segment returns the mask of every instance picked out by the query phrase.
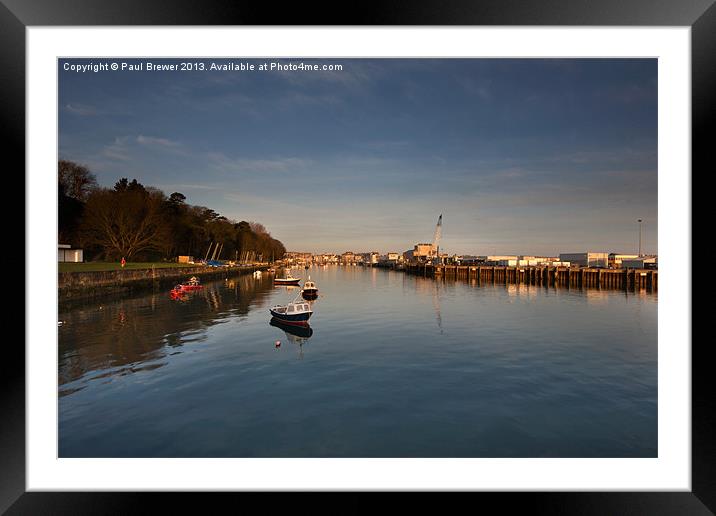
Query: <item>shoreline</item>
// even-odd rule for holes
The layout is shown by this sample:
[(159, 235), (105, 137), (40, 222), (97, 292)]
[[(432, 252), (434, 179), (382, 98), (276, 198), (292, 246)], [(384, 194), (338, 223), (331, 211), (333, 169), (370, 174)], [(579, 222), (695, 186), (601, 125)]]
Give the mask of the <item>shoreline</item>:
[(271, 266), (267, 264), (226, 267), (208, 267), (154, 268), (102, 271), (84, 271), (58, 272), (58, 309), (70, 308), (73, 304), (85, 302), (111, 296), (126, 295), (143, 291), (156, 291), (173, 286), (193, 276), (203, 279), (221, 279), (251, 273), (257, 270), (266, 270)]

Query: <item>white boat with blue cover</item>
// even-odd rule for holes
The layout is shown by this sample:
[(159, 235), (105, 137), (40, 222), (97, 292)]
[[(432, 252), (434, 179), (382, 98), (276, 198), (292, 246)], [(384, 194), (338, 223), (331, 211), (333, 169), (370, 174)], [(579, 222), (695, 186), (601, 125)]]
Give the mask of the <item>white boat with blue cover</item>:
[(298, 301), (294, 300), (286, 305), (276, 305), (270, 308), (269, 310), (272, 316), (282, 322), (289, 324), (302, 325), (306, 325), (313, 312), (309, 303), (304, 301)]

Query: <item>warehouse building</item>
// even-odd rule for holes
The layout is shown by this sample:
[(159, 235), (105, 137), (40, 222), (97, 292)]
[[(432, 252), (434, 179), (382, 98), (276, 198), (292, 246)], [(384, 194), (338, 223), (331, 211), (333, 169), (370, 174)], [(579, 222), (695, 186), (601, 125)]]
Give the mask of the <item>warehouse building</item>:
[(621, 268), (623, 260), (631, 260), (640, 258), (635, 254), (625, 254), (609, 253), (609, 268)]
[(655, 256), (643, 256), (633, 259), (626, 259), (622, 260), (621, 267), (627, 269), (635, 268), (636, 269), (658, 269), (658, 258)]
[(582, 253), (560, 253), (559, 258), (559, 262), (568, 262), (572, 265), (578, 265), (584, 267), (598, 267), (607, 268), (609, 265), (609, 254), (605, 252), (584, 252)]

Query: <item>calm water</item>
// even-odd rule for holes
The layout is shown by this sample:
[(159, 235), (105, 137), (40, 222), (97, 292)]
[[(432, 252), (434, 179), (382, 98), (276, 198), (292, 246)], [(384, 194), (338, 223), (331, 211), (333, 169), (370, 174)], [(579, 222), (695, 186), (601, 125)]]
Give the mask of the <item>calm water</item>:
[(463, 281), (439, 281), (386, 270), (334, 266), (309, 270), (321, 293), (314, 305), (310, 336), (295, 336), (269, 324), (268, 306), (293, 299), (298, 290), (273, 286), (271, 275), (258, 279), (248, 276), (212, 283), (183, 301), (170, 299), (167, 293), (94, 304), (60, 313), (59, 340), (59, 454), (63, 457), (652, 457), (657, 455), (657, 296), (650, 294), (592, 290), (580, 291), (528, 286), (481, 286)]

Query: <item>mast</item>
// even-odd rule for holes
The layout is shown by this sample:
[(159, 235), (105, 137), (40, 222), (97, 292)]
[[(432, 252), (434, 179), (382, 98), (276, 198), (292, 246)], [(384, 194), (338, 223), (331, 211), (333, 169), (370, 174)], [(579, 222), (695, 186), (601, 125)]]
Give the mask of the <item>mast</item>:
[(437, 260), (440, 260), (439, 250), (439, 246), (441, 237), (442, 221), (442, 213), (438, 219), (434, 235), (433, 248), (435, 251)]

